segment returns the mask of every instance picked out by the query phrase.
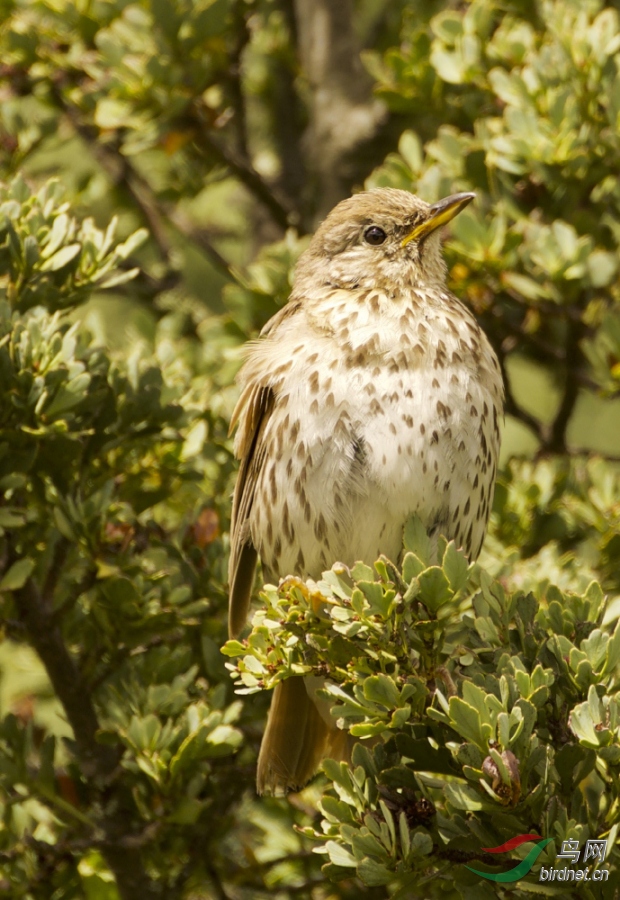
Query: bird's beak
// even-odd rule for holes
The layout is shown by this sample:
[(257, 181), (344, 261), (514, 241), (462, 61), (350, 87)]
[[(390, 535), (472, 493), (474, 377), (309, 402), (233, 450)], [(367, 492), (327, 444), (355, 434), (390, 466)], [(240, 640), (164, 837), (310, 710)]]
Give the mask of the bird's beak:
[(428, 218), (424, 221), (417, 224), (414, 228), (401, 242), (402, 247), (406, 246), (410, 241), (425, 237), (433, 231), (447, 223), (475, 198), (475, 193), (465, 192), (449, 196), (431, 205)]

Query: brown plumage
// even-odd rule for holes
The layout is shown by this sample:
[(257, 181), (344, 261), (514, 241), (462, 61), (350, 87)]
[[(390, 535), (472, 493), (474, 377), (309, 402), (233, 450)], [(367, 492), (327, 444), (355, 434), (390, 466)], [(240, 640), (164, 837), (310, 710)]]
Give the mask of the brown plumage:
[[(461, 193), (431, 206), (405, 191), (382, 189), (358, 194), (339, 204), (321, 225), (299, 263), (289, 303), (266, 325), (260, 341), (250, 343), (239, 379), (242, 391), (231, 424), (239, 423), (234, 449), (241, 463), (232, 506), (229, 631), (236, 636), (246, 621), (258, 554), (269, 581), (291, 574), (316, 578), (334, 562), (374, 561), (381, 552), (396, 560), (401, 552), (403, 524), (417, 513), (431, 533), (454, 539), (474, 559), (480, 552), (491, 504), (499, 448), (503, 390), (498, 360), (473, 316), (447, 289), (438, 231), (474, 196)], [(347, 742), (330, 717), (328, 705), (314, 696), (321, 679), (290, 678), (276, 687), (259, 759), (258, 790), (274, 793), (299, 788), (311, 777), (324, 755), (347, 756)]]

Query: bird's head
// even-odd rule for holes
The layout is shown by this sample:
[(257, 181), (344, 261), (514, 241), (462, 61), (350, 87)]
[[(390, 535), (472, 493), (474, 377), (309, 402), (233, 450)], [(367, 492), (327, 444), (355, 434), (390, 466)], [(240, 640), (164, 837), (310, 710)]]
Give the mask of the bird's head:
[(416, 196), (403, 190), (381, 188), (356, 194), (338, 204), (320, 225), (299, 264), (298, 279), (308, 277), (316, 285), (344, 288), (378, 288), (393, 292), (406, 284), (420, 285), (445, 282), (446, 267), (442, 257), (440, 238), (441, 228), (474, 199), (474, 193), (458, 193), (430, 205)]

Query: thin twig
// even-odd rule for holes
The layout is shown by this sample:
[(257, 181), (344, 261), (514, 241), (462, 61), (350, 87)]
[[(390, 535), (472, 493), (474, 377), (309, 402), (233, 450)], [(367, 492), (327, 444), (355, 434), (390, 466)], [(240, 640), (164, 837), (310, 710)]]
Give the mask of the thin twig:
[(504, 384), (505, 392), (505, 412), (510, 415), (516, 418), (532, 431), (536, 438), (543, 443), (545, 438), (544, 430), (542, 425), (536, 418), (521, 407), (517, 403), (513, 393), (511, 383), (506, 370), (505, 361), (505, 355), (500, 347), (496, 347)]
[(216, 139), (212, 135), (204, 122), (201, 129), (200, 141), (206, 151), (227, 167), (269, 211), (275, 223), (284, 230), (290, 227), (300, 228), (299, 215), (297, 211), (289, 207), (286, 201), (278, 197), (272, 188), (249, 162), (247, 162), (232, 148), (225, 147)]
[(549, 439), (546, 443), (546, 449), (553, 452), (566, 453), (566, 432), (579, 395), (579, 382), (576, 376), (581, 360), (580, 340), (582, 335), (582, 328), (581, 321), (573, 319), (567, 323), (567, 331), (565, 351), (566, 367), (563, 398), (555, 418), (551, 426)]
[(166, 229), (166, 221), (170, 222), (187, 238), (198, 245), (209, 257), (216, 268), (229, 279), (237, 280), (231, 267), (209, 240), (204, 231), (198, 234), (175, 216), (157, 197), (151, 186), (119, 152), (109, 149), (100, 143), (96, 131), (82, 122), (74, 108), (65, 101), (60, 91), (56, 89), (52, 95), (58, 106), (68, 119), (75, 131), (87, 145), (108, 176), (116, 186), (126, 190), (142, 214), (160, 253), (171, 271), (175, 268), (171, 264), (172, 245)]

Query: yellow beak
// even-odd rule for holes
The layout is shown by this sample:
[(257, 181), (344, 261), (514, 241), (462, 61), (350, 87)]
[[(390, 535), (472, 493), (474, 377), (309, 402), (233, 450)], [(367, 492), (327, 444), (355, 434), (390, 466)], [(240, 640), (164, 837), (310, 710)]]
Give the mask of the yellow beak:
[(402, 247), (406, 246), (410, 241), (419, 239), (426, 236), (452, 219), (475, 198), (475, 193), (465, 192), (449, 196), (431, 205), (428, 218), (421, 223), (417, 224), (414, 228), (401, 242)]

